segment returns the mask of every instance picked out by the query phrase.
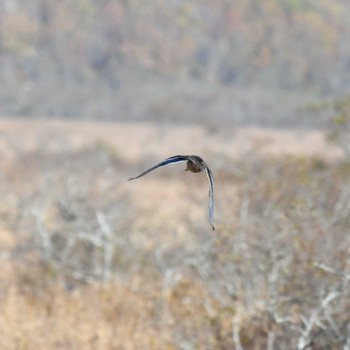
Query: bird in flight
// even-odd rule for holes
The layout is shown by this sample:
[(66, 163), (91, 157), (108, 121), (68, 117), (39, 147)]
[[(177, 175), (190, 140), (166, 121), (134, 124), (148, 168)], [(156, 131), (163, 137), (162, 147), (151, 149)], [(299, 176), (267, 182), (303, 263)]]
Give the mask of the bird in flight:
[(160, 167), (175, 163), (183, 162), (185, 161), (187, 162), (185, 171), (190, 171), (194, 173), (198, 173), (204, 171), (205, 171), (209, 182), (209, 202), (208, 207), (209, 221), (211, 226), (214, 231), (215, 229), (213, 222), (214, 201), (213, 194), (213, 178), (212, 173), (202, 158), (198, 156), (194, 155), (177, 155), (168, 158), (145, 171), (139, 175), (135, 177), (129, 179), (128, 181), (132, 180), (137, 179)]

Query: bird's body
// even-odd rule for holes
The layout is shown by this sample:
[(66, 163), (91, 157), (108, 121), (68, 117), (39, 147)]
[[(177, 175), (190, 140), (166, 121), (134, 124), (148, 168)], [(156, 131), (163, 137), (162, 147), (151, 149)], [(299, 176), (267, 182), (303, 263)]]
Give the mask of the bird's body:
[(177, 156), (170, 157), (163, 161), (159, 163), (135, 177), (129, 179), (129, 181), (139, 178), (156, 169), (160, 167), (175, 163), (186, 161), (187, 162), (185, 170), (195, 173), (200, 173), (198, 172), (206, 171), (209, 183), (209, 207), (208, 205), (209, 213), (209, 220), (213, 230), (215, 230), (213, 223), (214, 200), (213, 197), (213, 178), (212, 174), (210, 170), (202, 158), (198, 156), (194, 155), (175, 155)]
[(189, 156), (189, 158), (187, 162), (186, 169), (187, 170), (192, 171), (190, 172), (198, 173), (206, 169), (206, 166), (203, 160), (203, 159), (198, 156)]

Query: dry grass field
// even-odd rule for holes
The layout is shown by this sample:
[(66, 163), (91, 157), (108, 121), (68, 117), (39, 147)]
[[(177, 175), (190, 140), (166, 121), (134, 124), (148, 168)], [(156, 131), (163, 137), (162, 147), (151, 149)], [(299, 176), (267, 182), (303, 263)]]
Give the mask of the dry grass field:
[[(107, 123), (1, 119), (0, 124), (0, 349), (237, 349), (350, 349), (350, 217), (349, 162), (340, 147), (330, 143), (320, 130), (282, 130), (250, 128), (229, 128), (130, 123)], [(170, 155), (189, 153), (201, 155), (213, 171), (215, 183), (215, 232), (211, 231), (207, 218), (208, 186), (205, 174), (184, 173), (184, 164), (163, 168), (133, 182), (125, 181)]]

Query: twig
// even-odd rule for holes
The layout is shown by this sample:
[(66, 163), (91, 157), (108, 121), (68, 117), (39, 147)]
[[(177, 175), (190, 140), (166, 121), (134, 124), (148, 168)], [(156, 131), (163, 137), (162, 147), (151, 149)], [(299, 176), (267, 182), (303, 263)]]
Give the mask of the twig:
[(35, 236), (39, 238), (40, 242), (36, 242), (41, 246), (39, 248), (41, 252), (41, 255), (44, 261), (48, 262), (47, 261), (51, 260), (52, 254), (52, 249), (51, 240), (49, 235), (44, 226), (41, 214), (37, 208), (33, 209), (33, 214), (35, 218), (36, 222), (38, 235)]

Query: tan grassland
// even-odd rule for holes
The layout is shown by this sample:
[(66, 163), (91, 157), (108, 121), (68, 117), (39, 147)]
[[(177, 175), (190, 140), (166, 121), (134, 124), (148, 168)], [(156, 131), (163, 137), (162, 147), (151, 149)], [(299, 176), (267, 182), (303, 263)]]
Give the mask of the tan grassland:
[[(338, 279), (349, 272), (349, 239), (345, 237), (349, 206), (345, 189), (349, 169), (341, 149), (328, 141), (321, 130), (270, 129), (241, 127), (233, 128), (160, 124), (87, 122), (7, 119), (0, 119), (0, 285), (0, 349), (239, 349), (287, 348), (288, 344), (299, 349), (309, 342), (316, 349), (339, 349), (345, 344), (350, 311), (348, 286)], [(184, 164), (163, 168), (133, 182), (126, 181), (160, 160), (176, 154), (197, 154), (203, 157), (213, 171), (215, 182), (215, 232), (211, 231), (207, 217), (208, 184), (205, 175), (184, 172)], [(114, 248), (108, 256), (108, 246)]]

